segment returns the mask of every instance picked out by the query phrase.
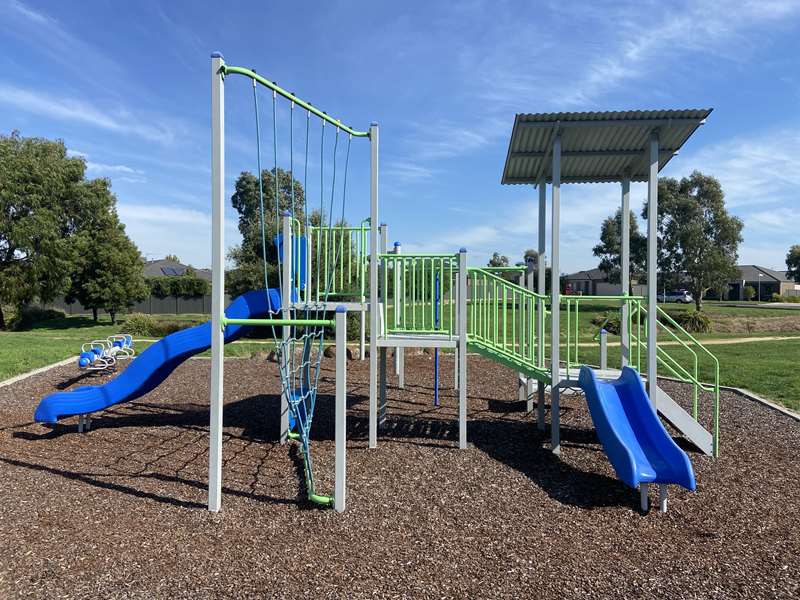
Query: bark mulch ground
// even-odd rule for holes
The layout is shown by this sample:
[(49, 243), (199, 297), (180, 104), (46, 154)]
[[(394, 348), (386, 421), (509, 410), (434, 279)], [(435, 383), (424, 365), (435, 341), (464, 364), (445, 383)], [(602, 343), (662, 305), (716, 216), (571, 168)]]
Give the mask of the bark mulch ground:
[[(90, 433), (77, 434), (75, 418), (52, 430), (30, 421), (39, 398), (54, 390), (103, 381), (78, 377), (69, 365), (0, 389), (0, 480), (3, 506), (0, 512), (0, 597), (186, 598), (191, 597), (502, 597), (735, 598), (800, 597), (800, 473), (797, 466), (800, 423), (733, 394), (723, 394), (721, 458), (712, 459), (690, 452), (698, 483), (696, 494), (672, 488), (668, 514), (638, 512), (638, 494), (617, 481), (598, 443), (582, 396), (562, 398), (563, 450), (560, 461), (547, 450), (547, 440), (518, 401), (514, 373), (480, 357), (469, 357), (470, 448), (458, 451), (451, 357), (444, 357), (442, 407), (432, 407), (432, 361), (425, 355), (407, 358), (406, 390), (389, 387), (389, 418), (377, 450), (366, 449), (367, 362), (349, 362), (348, 511), (341, 515), (309, 505), (303, 500), (302, 463), (295, 445), (276, 445), (279, 383), (275, 364), (254, 360), (229, 360), (226, 364), (225, 454), (223, 512), (206, 512), (208, 360), (190, 360), (148, 396), (96, 415)], [(330, 493), (333, 481), (332, 360), (326, 360), (314, 433), (314, 455), (319, 492)], [(672, 395), (688, 402), (690, 390), (665, 382)]]

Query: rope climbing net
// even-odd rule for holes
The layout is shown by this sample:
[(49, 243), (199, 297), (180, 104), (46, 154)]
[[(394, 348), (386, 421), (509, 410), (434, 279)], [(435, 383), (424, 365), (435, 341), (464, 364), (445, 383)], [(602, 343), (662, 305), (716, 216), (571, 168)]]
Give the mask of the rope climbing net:
[[(343, 260), (352, 260), (350, 245), (342, 243), (323, 248), (322, 244), (310, 245), (311, 235), (330, 237), (345, 223), (352, 138), (366, 138), (369, 133), (354, 130), (249, 69), (223, 65), (221, 75), (240, 74), (252, 78), (258, 191), (258, 208), (264, 290), (277, 286), (282, 298), (280, 312), (276, 309), (269, 314), (274, 319), (280, 317), (281, 327), (270, 327), (277, 349), (283, 397), (289, 412), (289, 438), (298, 441), (303, 458), (307, 493), (310, 501), (324, 505), (333, 505), (333, 498), (316, 494), (310, 440), (327, 329), (334, 323), (326, 317), (331, 308), (328, 300), (336, 290), (337, 265)], [(262, 163), (262, 108), (259, 102), (264, 87), (271, 92), (271, 168), (265, 172)], [(274, 242), (276, 267), (272, 282), (270, 278), (268, 241)], [(296, 152), (301, 157), (302, 167), (296, 174)], [(310, 209), (309, 202), (312, 192), (319, 204)], [(288, 137), (288, 157), (281, 142), (286, 143)], [(317, 269), (315, 274), (308, 272), (311, 264)], [(272, 215), (267, 208), (271, 202)], [(298, 132), (300, 143), (295, 143)]]

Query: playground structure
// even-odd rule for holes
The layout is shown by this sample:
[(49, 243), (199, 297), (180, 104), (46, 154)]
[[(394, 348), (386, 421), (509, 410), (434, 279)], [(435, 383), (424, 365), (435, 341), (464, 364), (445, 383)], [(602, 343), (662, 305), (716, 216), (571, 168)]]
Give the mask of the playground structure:
[[(538, 260), (527, 267), (468, 267), (466, 248), (450, 253), (405, 253), (398, 242), (388, 251), (388, 227), (379, 220), (379, 126), (373, 122), (368, 131), (356, 131), (251, 70), (226, 65), (221, 55), (212, 54), (212, 322), (170, 336), (144, 353), (104, 391), (90, 386), (45, 397), (37, 410), (36, 421), (53, 422), (72, 414), (80, 417), (149, 392), (188, 356), (211, 347), (210, 430), (208, 509), (215, 512), (221, 508), (224, 344), (245, 334), (252, 327), (270, 327), (275, 338), (283, 387), (280, 408), (280, 441), (297, 440), (302, 450), (308, 499), (341, 511), (346, 507), (346, 313), (359, 312), (361, 359), (366, 353), (365, 320), (369, 317), (369, 448), (375, 448), (388, 414), (386, 395), (389, 349), (393, 350), (399, 386), (404, 387), (404, 348), (434, 348), (434, 403), (438, 401), (438, 350), (453, 351), (458, 399), (459, 448), (467, 448), (467, 352), (476, 352), (517, 372), (519, 393), (541, 430), (546, 426), (545, 392), (549, 389), (551, 450), (560, 455), (560, 393), (570, 390), (585, 393), (601, 441), (620, 479), (639, 490), (646, 509), (648, 483), (659, 484), (662, 510), (666, 510), (666, 486), (672, 482), (694, 490), (695, 484), (689, 461), (661, 424), (659, 414), (703, 452), (715, 456), (719, 450), (719, 368), (715, 357), (656, 305), (656, 226), (658, 173), (709, 115), (711, 110), (686, 110), (516, 115), (502, 182), (506, 184), (533, 184), (538, 190)], [(266, 240), (268, 233), (261, 176), (258, 181), (265, 288), (237, 298), (224, 313), (224, 159), (225, 137), (224, 83), (233, 74), (253, 80), (259, 176), (262, 172), (257, 84), (272, 91), (274, 154), (273, 173), (278, 174), (276, 98), (288, 100), (292, 120), (296, 106), (306, 112), (304, 182), (307, 200), (309, 122), (320, 122), (323, 150), (325, 126), (335, 129), (329, 208), (323, 173), (325, 158), (320, 150), (320, 225), (310, 225), (307, 209), (295, 215), (294, 184), (286, 206), (282, 206), (275, 176), (275, 233), (278, 285), (271, 285), (267, 276)], [(620, 295), (599, 297), (561, 296), (559, 284), (560, 191), (562, 183), (620, 182), (623, 222)], [(310, 436), (326, 327), (336, 330), (335, 493), (328, 497), (315, 491)], [(344, 215), (350, 143), (355, 136), (370, 142), (370, 215), (354, 227), (334, 222), (339, 135), (348, 136), (340, 214)], [(580, 360), (579, 315), (591, 303), (611, 305), (620, 313), (621, 368), (590, 369)], [(648, 181), (648, 293), (646, 298), (629, 294), (629, 198), (631, 181)], [(688, 412), (658, 387), (657, 368), (693, 387), (693, 405)], [(546, 258), (547, 184), (551, 190), (551, 293), (546, 293)], [(700, 423), (700, 393), (711, 393), (711, 425)], [(703, 381), (699, 367), (701, 358), (715, 363), (713, 381)], [(289, 181), (294, 181), (294, 121), (290, 121)], [(678, 356), (658, 343), (659, 333), (679, 345)]]

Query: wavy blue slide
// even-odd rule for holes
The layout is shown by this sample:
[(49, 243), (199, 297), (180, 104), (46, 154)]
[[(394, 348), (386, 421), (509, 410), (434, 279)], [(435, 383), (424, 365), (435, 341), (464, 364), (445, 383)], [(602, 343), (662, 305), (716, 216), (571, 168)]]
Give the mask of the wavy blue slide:
[[(84, 386), (74, 390), (50, 394), (41, 401), (35, 412), (34, 418), (37, 422), (54, 423), (63, 418), (100, 411), (116, 404), (136, 399), (151, 391), (167, 378), (175, 368), (191, 356), (207, 350), (211, 343), (211, 321), (197, 326), (174, 333), (153, 344), (132, 361), (130, 365), (114, 379), (101, 386)], [(228, 318), (268, 318), (269, 314), (279, 310), (281, 301), (278, 289), (249, 291), (235, 299), (224, 312)], [(233, 341), (246, 334), (250, 327), (230, 324), (225, 330), (225, 343)]]
[(691, 491), (695, 491), (696, 483), (691, 463), (687, 455), (674, 441), (664, 427), (651, 404), (640, 376), (634, 369), (625, 366), (619, 378), (613, 381), (599, 381), (591, 368), (582, 366), (578, 380), (585, 393), (590, 412), (601, 443), (619, 479), (634, 489), (641, 483), (678, 484)]

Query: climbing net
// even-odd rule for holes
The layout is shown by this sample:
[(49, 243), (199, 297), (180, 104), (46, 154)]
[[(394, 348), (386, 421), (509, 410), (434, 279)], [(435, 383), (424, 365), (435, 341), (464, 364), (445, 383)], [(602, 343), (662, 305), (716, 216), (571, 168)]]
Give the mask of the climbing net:
[[(350, 248), (339, 244), (323, 257), (321, 244), (309, 245), (312, 230), (332, 232), (335, 228), (334, 215), (338, 214), (338, 225), (344, 224), (352, 137), (367, 137), (369, 133), (355, 131), (250, 70), (226, 66), (226, 72), (235, 72), (252, 77), (256, 137), (259, 211), (264, 288), (269, 292), (270, 286), (267, 249), (271, 220), (274, 224), (278, 289), (284, 299), (281, 308), (283, 319), (292, 321), (291, 325), (271, 328), (277, 350), (283, 396), (289, 411), (289, 438), (298, 441), (303, 458), (307, 492), (311, 502), (327, 505), (332, 504), (333, 498), (316, 494), (310, 440), (326, 333), (325, 316), (332, 308), (328, 301), (335, 283), (336, 266)], [(262, 169), (262, 133), (259, 83), (271, 91), (272, 166), (269, 172)], [(317, 186), (318, 206), (309, 211), (309, 199), (312, 195), (309, 186)], [(296, 180), (296, 151), (302, 158), (302, 184)], [(264, 198), (271, 191), (274, 215), (266, 214)], [(288, 138), (288, 157), (279, 151), (279, 141)], [(317, 270), (316, 278), (306, 272), (312, 260)], [(279, 99), (287, 102), (288, 106), (279, 107)], [(310, 288), (313, 281), (317, 285), (313, 295)], [(274, 187), (265, 191), (265, 181)], [(296, 144), (296, 133), (300, 133), (300, 143)]]

